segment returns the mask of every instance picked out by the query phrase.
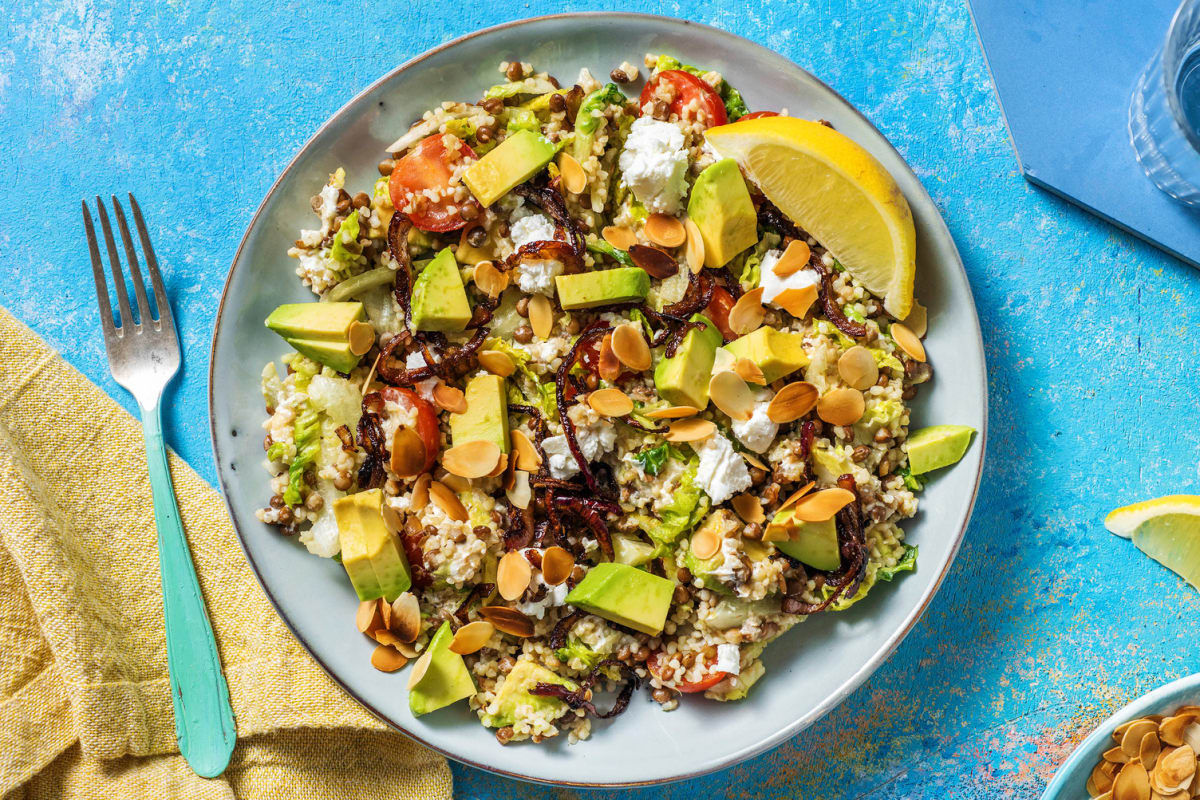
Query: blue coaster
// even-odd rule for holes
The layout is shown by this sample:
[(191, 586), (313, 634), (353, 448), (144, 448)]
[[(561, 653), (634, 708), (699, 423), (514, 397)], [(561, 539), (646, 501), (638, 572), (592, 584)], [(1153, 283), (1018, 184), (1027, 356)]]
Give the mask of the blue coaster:
[(1028, 180), (1061, 196), (1195, 266), (1200, 268), (1200, 214), (1158, 190), (1137, 163), (1127, 130), (1129, 100), (1138, 76), (1162, 43), (1178, 0), (1140, 0), (1136, 3), (1078, 0), (970, 0), (972, 15), (1022, 171)]

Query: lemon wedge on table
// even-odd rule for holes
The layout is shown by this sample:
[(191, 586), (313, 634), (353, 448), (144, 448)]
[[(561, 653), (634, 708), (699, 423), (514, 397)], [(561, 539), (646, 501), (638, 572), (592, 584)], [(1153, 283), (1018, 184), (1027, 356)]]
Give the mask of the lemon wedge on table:
[(1150, 557), (1178, 574), (1194, 587), (1200, 590), (1200, 495), (1172, 495), (1122, 507), (1111, 512), (1105, 519), (1105, 526), (1112, 534), (1132, 539), (1135, 545)]
[(752, 119), (712, 128), (705, 133), (706, 140), (721, 157), (733, 158), (770, 201), (834, 255), (871, 293), (883, 300), (885, 309), (897, 319), (906, 319), (912, 307), (915, 270), (915, 231), (910, 207), (892, 176), (869, 152), (844, 135), (820, 123), (789, 117), (778, 116)]

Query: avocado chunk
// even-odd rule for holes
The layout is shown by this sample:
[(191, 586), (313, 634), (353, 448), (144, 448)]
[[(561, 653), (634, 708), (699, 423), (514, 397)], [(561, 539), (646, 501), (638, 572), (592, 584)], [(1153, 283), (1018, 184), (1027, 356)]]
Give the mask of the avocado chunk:
[(907, 449), (909, 460), (909, 467), (912, 474), (922, 474), (957, 463), (965, 453), (975, 432), (973, 428), (957, 425), (939, 425), (923, 428), (910, 434), (907, 441)]
[(581, 581), (566, 597), (566, 603), (606, 619), (650, 635), (658, 635), (662, 631), (670, 606), (675, 586), (674, 582), (626, 564), (603, 562), (592, 567)]
[(452, 704), (462, 699), (470, 697), (476, 693), (474, 682), (462, 656), (448, 649), (454, 634), (448, 621), (438, 629), (421, 658), (428, 661), (423, 676), (409, 690), (409, 706), (414, 715), (419, 716)]
[(266, 326), (280, 335), (299, 353), (341, 372), (351, 372), (357, 365), (361, 357), (352, 352), (349, 344), (350, 326), (365, 321), (365, 310), (361, 302), (316, 302), (284, 304), (276, 308), (265, 320)]
[(786, 332), (763, 326), (725, 345), (725, 349), (733, 354), (736, 359), (746, 358), (753, 362), (762, 370), (765, 381), (769, 384), (791, 373), (800, 368), (808, 365), (809, 359), (803, 348), (803, 334)]
[(735, 160), (728, 158), (716, 162), (705, 169), (697, 178), (692, 189), (688, 205), (688, 215), (698, 228), (705, 247), (705, 267), (721, 268), (739, 253), (757, 243), (757, 216), (746, 185)]
[(543, 713), (551, 720), (556, 719), (568, 710), (566, 703), (555, 697), (530, 694), (530, 690), (539, 683), (562, 685), (572, 692), (579, 687), (576, 683), (555, 673), (531, 660), (518, 660), (506, 677), (495, 698), (496, 712), (485, 716), (484, 723), (490, 727), (502, 727), (514, 724), (517, 720), (530, 717), (532, 713)]
[(662, 358), (654, 369), (654, 382), (659, 395), (672, 404), (692, 406), (703, 410), (709, 403), (708, 385), (711, 377), (716, 351), (723, 341), (722, 336), (715, 324), (702, 314), (694, 314), (690, 321), (706, 323), (705, 327), (689, 329), (678, 347), (675, 356)]
[(450, 414), (452, 445), (458, 445), (473, 441), (493, 441), (500, 447), (502, 454), (510, 451), (510, 440), (505, 379), (496, 374), (477, 375), (469, 381), (464, 393), (467, 406), (465, 412)]
[(348, 341), (332, 341), (286, 338), (285, 341), (300, 354), (342, 373), (350, 373), (358, 364), (362, 357), (352, 352)]
[(611, 537), (614, 551), (614, 560), (618, 563), (625, 564), (636, 567), (646, 564), (654, 558), (655, 546), (651, 544), (620, 533), (612, 533)]
[(555, 276), (558, 301), (564, 310), (584, 309), (597, 306), (642, 300), (647, 296), (650, 286), (650, 276), (639, 267), (620, 267), (606, 270)]
[(413, 327), (420, 331), (458, 332), (464, 330), (472, 314), (456, 259), (450, 248), (445, 248), (419, 273), (413, 285), (411, 302)]
[(342, 562), (361, 601), (383, 597), (390, 602), (411, 587), (411, 572), (406, 556), (395, 534), (388, 529), (382, 515), (382, 492), (378, 488), (346, 496), (334, 502), (333, 509), (338, 528)]
[(786, 526), (789, 534), (788, 539), (775, 542), (776, 547), (785, 554), (817, 570), (828, 571), (836, 570), (841, 564), (835, 517), (821, 522), (805, 522), (791, 519), (792, 512), (789, 508), (778, 513), (772, 521), (771, 526), (781, 525)]
[(558, 149), (556, 145), (540, 133), (528, 130), (520, 130), (508, 135), (506, 139), (463, 172), (463, 181), (481, 205), (487, 208), (512, 189), (526, 181), (543, 168), (551, 161)]

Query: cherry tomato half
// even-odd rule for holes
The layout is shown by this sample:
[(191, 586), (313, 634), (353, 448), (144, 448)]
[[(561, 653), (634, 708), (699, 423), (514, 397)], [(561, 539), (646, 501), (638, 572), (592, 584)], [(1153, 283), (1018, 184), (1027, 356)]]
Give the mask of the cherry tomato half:
[(716, 324), (726, 343), (738, 337), (729, 325), (729, 314), (735, 302), (731, 294), (724, 288), (716, 287), (713, 292), (712, 299), (703, 313)]
[(380, 392), (385, 401), (395, 403), (410, 412), (416, 410), (416, 432), (425, 445), (426, 457), (424, 471), (430, 471), (435, 464), (440, 447), (440, 433), (436, 410), (433, 405), (410, 389), (395, 387), (384, 387)]
[(412, 151), (397, 160), (389, 179), (389, 189), (393, 206), (399, 210), (413, 204), (413, 209), (407, 213), (414, 225), (421, 230), (433, 232), (446, 232), (462, 228), (466, 223), (454, 201), (448, 196), (433, 202), (421, 193), (429, 189), (444, 190), (449, 187), (454, 167), (461, 161), (471, 162), (477, 160), (475, 152), (460, 139), (457, 151), (448, 150), (445, 143), (446, 134), (434, 134), (420, 141)]
[(779, 116), (778, 112), (768, 111), (758, 111), (754, 112), (751, 112), (739, 117), (738, 121), (768, 117)]
[[(681, 118), (703, 122), (708, 127), (723, 125), (728, 122), (725, 106), (719, 94), (710, 86), (699, 78), (681, 70), (667, 70), (658, 73), (647, 83), (641, 94), (639, 101), (640, 106), (653, 101), (659, 84), (664, 81), (670, 84), (674, 89), (674, 98), (668, 109)], [(691, 110), (694, 104), (700, 112)]]
[[(725, 671), (717, 671), (695, 682), (676, 682), (673, 687), (682, 693), (699, 693), (711, 688), (729, 676)], [(650, 655), (646, 662), (647, 669), (661, 682), (662, 678), (660, 672), (662, 655), (661, 651), (656, 651)]]

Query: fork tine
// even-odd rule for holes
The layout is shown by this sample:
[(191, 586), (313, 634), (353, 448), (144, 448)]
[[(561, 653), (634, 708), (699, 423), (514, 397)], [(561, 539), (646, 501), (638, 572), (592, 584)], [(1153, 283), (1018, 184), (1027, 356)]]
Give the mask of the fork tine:
[(133, 241), (128, 228), (122, 206), (116, 196), (111, 196), (114, 213), (123, 242), (125, 251), (139, 310), (140, 323), (144, 326), (152, 326), (152, 317), (139, 263)]
[(160, 322), (174, 330), (174, 324), (170, 306), (141, 210), (134, 196), (129, 192), (128, 197), (133, 217), (140, 239), (148, 273), (153, 287)]
[(92, 264), (93, 275), (97, 294), (102, 330), (106, 343), (116, 334), (108, 291), (95, 231), (90, 213), (85, 201), (81, 201), (87, 241)]
[(127, 326), (135, 327), (126, 289), (124, 276), (121, 270), (120, 261), (106, 210), (102, 200), (98, 195), (96, 199), (102, 229), (109, 257), (111, 273), (117, 291), (122, 330)]

